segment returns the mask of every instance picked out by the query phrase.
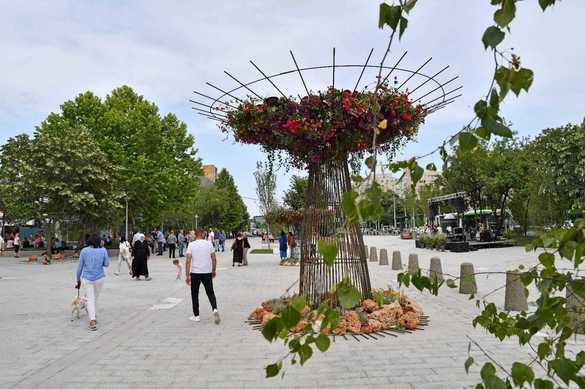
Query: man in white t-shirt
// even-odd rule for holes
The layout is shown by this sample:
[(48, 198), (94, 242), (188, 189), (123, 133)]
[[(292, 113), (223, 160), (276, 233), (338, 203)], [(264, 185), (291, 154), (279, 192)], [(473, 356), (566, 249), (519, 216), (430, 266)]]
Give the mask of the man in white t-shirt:
[(215, 325), (220, 323), (220, 317), (218, 312), (216, 299), (213, 288), (213, 279), (216, 275), (216, 266), (217, 262), (215, 252), (213, 245), (210, 241), (204, 239), (204, 234), (203, 230), (199, 229), (195, 232), (195, 240), (189, 243), (186, 253), (186, 261), (185, 268), (186, 282), (191, 288), (193, 315), (189, 319), (195, 322), (199, 322), (199, 287), (202, 282), (213, 311)]

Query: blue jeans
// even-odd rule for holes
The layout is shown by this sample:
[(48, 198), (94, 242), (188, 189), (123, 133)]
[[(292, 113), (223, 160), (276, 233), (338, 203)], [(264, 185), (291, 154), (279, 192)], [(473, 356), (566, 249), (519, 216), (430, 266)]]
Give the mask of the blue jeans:
[(185, 243), (181, 242), (179, 244), (179, 257), (183, 257), (184, 244)]
[(163, 253), (163, 242), (157, 242), (158, 244), (158, 255), (162, 255)]

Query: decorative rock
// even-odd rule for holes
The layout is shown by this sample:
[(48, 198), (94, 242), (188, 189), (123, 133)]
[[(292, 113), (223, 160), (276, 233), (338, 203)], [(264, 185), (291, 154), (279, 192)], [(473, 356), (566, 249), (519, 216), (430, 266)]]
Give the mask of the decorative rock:
[(370, 250), (370, 254), (369, 258), (370, 262), (378, 262), (377, 251), (376, 247), (371, 247)]
[(388, 254), (386, 249), (380, 249), (380, 254), (379, 265), (385, 265), (385, 266), (389, 265)]
[(474, 272), (473, 263), (462, 263), (460, 270), (460, 282), (459, 293), (464, 294), (473, 294), (477, 292), (477, 287)]
[[(574, 294), (570, 286), (567, 286), (566, 291), (566, 308), (568, 313), (570, 325), (573, 329), (576, 334), (585, 334), (585, 300)], [(585, 280), (574, 280), (573, 283), (584, 283)]]
[(409, 257), (408, 267), (408, 271), (411, 275), (416, 273), (419, 269), (418, 256), (417, 254), (410, 254)]
[(521, 280), (520, 273), (513, 271), (506, 271), (506, 279), (505, 298), (504, 309), (510, 311), (525, 311), (528, 309), (527, 298), (524, 292), (524, 285)]
[(439, 282), (443, 281), (443, 277), (441, 261), (440, 258), (436, 257), (432, 257), (430, 260), (430, 278), (435, 280)]
[(400, 251), (393, 251), (392, 258), (392, 270), (402, 270), (401, 254)]

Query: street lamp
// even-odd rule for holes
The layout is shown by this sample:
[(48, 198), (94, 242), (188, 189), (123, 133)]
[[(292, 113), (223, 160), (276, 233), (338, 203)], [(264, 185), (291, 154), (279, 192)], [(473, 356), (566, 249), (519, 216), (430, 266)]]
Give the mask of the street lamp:
[(197, 231), (198, 227), (198, 216), (196, 213), (195, 218), (195, 228)]
[(126, 197), (125, 202), (125, 238), (127, 242), (129, 238), (128, 235), (128, 200)]

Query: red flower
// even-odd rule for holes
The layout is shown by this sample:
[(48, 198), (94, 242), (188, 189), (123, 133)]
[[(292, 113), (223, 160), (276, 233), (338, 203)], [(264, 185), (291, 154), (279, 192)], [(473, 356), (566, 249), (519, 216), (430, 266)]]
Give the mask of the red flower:
[(282, 127), (292, 134), (296, 134), (299, 128), (300, 128), (300, 124), (297, 120), (293, 119), (288, 119), (286, 123)]
[(400, 117), (401, 120), (404, 121), (410, 121), (412, 120), (412, 116), (411, 113), (407, 112), (404, 112)]

